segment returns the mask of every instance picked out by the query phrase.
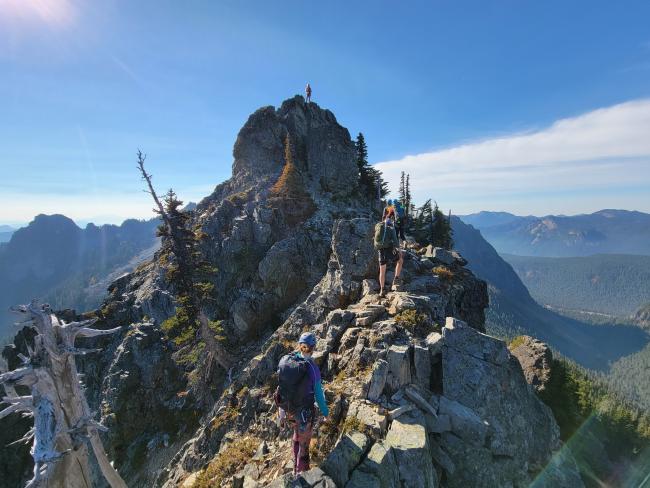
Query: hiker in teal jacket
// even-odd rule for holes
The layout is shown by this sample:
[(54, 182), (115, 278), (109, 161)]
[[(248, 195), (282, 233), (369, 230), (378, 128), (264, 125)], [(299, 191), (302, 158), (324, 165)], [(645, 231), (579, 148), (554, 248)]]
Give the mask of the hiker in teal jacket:
[[(298, 351), (286, 356), (281, 360), (278, 371), (280, 383), (282, 382), (283, 370), (291, 359), (296, 360), (306, 366), (306, 381), (301, 381), (298, 390), (292, 393), (298, 398), (292, 398), (292, 403), (301, 406), (292, 413), (290, 408), (279, 408), (279, 414), (281, 422), (286, 418), (293, 426), (293, 442), (294, 474), (309, 470), (310, 457), (309, 448), (315, 416), (314, 401), (316, 402), (321, 413), (327, 422), (329, 412), (322, 386), (320, 370), (313, 360), (312, 356), (316, 343), (316, 337), (313, 333), (307, 332), (301, 335), (298, 342)], [(286, 405), (282, 398), (276, 398), (277, 405)]]
[(382, 222), (377, 223), (375, 227), (374, 242), (374, 246), (378, 253), (380, 269), (379, 274), (380, 297), (385, 297), (385, 291), (384, 287), (385, 281), (386, 269), (388, 262), (396, 262), (395, 276), (393, 282), (393, 288), (402, 283), (400, 277), (403, 264), (403, 253), (399, 247), (399, 242), (394, 224), (395, 220), (395, 212), (394, 207), (387, 207), (384, 211)]

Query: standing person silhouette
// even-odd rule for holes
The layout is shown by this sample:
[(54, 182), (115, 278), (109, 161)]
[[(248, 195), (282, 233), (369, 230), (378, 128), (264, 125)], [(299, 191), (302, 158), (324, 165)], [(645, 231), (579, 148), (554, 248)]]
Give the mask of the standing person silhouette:
[(312, 91), (311, 87), (309, 83), (307, 83), (305, 88), (306, 98), (307, 103), (309, 103), (311, 101), (311, 97)]

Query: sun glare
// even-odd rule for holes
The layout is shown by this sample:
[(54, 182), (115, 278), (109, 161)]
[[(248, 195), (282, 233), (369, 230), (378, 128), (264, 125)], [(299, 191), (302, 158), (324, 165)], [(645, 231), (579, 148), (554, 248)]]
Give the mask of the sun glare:
[(0, 0), (0, 21), (16, 22), (20, 21), (25, 22), (31, 22), (36, 21), (45, 23), (52, 26), (62, 27), (70, 24), (74, 19), (74, 11), (73, 6), (70, 0)]

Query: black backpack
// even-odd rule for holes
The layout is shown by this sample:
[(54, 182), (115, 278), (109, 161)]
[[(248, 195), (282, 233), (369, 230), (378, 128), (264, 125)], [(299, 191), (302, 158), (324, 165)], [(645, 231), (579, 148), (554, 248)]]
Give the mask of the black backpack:
[(311, 407), (314, 399), (309, 396), (308, 388), (310, 379), (308, 370), (311, 366), (306, 359), (293, 352), (282, 357), (279, 363), (278, 369), (279, 383), (275, 393), (275, 399), (277, 406), (283, 409), (289, 414), (293, 416), (298, 415), (303, 409)]

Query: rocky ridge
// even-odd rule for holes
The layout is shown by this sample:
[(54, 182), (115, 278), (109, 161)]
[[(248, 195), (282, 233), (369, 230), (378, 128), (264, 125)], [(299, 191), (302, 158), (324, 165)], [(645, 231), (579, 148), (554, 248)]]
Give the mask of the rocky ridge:
[[(164, 280), (169, 257), (159, 250), (152, 261), (113, 282), (102, 308), (82, 317), (97, 317), (99, 327), (125, 326), (120, 337), (95, 341), (86, 346), (101, 348), (101, 354), (78, 359), (90, 405), (110, 429), (103, 443), (129, 486), (205, 486), (205, 480), (242, 486), (289, 483), (285, 476), (290, 464), (287, 436), (276, 426), (271, 398), (277, 362), (306, 327), (320, 336), (317, 357), (327, 383), (326, 392), (332, 411), (332, 422), (321, 426), (313, 454), (318, 467), (303, 476), (311, 486), (366, 486), (378, 479), (387, 486), (416, 486), (424, 478), (428, 486), (479, 486), (481, 478), (512, 486), (522, 486), (545, 467), (558, 445), (557, 424), (525, 383), (521, 369), (502, 343), (483, 334), (487, 296), (485, 283), (475, 278), (460, 255), (437, 249), (410, 249), (404, 271), (404, 286), (381, 301), (377, 295), (376, 264), (371, 236), (370, 202), (359, 192), (353, 141), (330, 112), (295, 96), (277, 109), (268, 106), (254, 113), (241, 130), (234, 148), (233, 178), (219, 185), (191, 214), (204, 257), (218, 269), (212, 279), (214, 298), (207, 310), (211, 319), (219, 322), (237, 361), (230, 370), (201, 371), (201, 387), (196, 387), (196, 350), (175, 347), (160, 330), (161, 323), (175, 313), (174, 291)], [(294, 147), (294, 160), (313, 206), (312, 213), (297, 215), (286, 202), (275, 201), (269, 192), (283, 168), (283, 142), (288, 134)], [(564, 465), (546, 471), (557, 479), (569, 479), (573, 472)], [(13, 359), (27, 347), (24, 340), (4, 354)], [(423, 466), (423, 478), (412, 479), (416, 466)]]
[[(485, 286), (462, 267), (462, 257), (437, 249), (437, 259), (410, 254), (405, 266), (405, 285), (381, 300), (374, 279), (363, 279), (360, 300), (344, 308), (323, 307), (320, 316), (308, 317), (320, 321), (312, 327), (320, 338), (315, 355), (326, 380), (325, 393), (332, 408), (330, 423), (321, 425), (313, 453), (319, 466), (304, 474), (297, 484), (286, 472), (292, 469), (288, 436), (276, 425), (271, 397), (274, 370), (281, 355), (289, 351), (304, 324), (304, 312), (312, 303), (327, 304), (327, 291), (338, 290), (338, 278), (351, 272), (343, 264), (331, 278), (324, 278), (308, 298), (265, 344), (265, 352), (254, 358), (215, 406), (211, 423), (186, 445), (185, 452), (170, 465), (166, 486), (209, 486), (210, 481), (250, 487), (267, 486), (385, 486), (528, 486), (538, 473), (544, 472), (542, 486), (583, 486), (571, 459), (551, 462), (553, 452), (560, 448), (559, 429), (549, 409), (539, 400), (525, 379), (518, 361), (501, 341), (480, 333), (483, 323), (475, 310), (485, 308)], [(256, 443), (256, 454), (222, 479), (211, 467), (241, 443), (244, 437)], [(364, 256), (365, 240), (343, 250), (335, 245), (342, 240), (341, 233), (362, 227), (363, 220), (340, 223), (333, 235), (334, 248), (330, 264), (350, 263), (350, 256)], [(466, 294), (461, 308), (455, 290)]]

